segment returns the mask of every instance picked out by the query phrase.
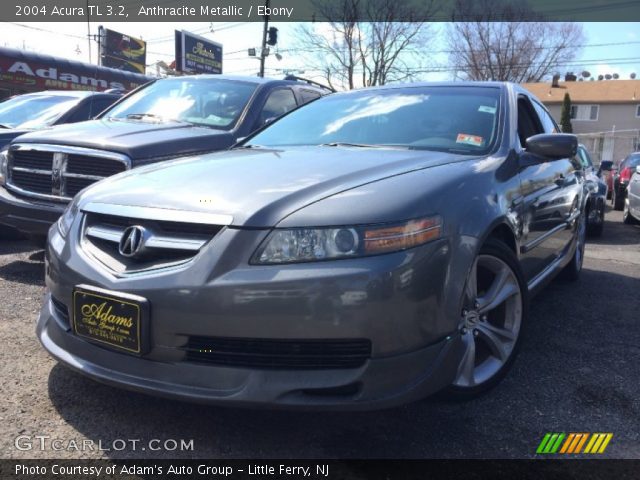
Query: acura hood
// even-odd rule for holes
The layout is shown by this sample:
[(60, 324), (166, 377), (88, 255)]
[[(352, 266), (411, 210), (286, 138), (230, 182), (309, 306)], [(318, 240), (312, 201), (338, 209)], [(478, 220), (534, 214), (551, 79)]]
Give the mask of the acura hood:
[(102, 119), (70, 124), (61, 125), (23, 135), (19, 140), (20, 143), (37, 143), (67, 145), (111, 151), (127, 155), (133, 160), (134, 165), (138, 162), (156, 158), (191, 155), (229, 148), (234, 142), (234, 136), (229, 132), (178, 122), (167, 122), (159, 123), (143, 121), (106, 119)]
[(233, 217), (232, 225), (254, 227), (273, 227), (286, 216), (312, 203), (350, 189), (396, 175), (437, 165), (471, 159), (470, 157), (436, 152), (389, 149), (328, 147), (292, 147), (286, 150), (265, 149), (237, 150), (166, 162), (135, 169), (98, 183), (82, 195), (81, 208), (88, 203), (150, 207), (227, 215)]

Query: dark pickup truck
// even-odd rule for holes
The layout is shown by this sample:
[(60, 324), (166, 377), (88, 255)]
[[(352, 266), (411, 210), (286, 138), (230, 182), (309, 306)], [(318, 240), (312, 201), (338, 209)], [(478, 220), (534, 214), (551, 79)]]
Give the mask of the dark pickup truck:
[(96, 120), (61, 126), (23, 135), (11, 143), (6, 151), (0, 153), (0, 224), (8, 225), (33, 236), (44, 236), (63, 211), (67, 203), (82, 189), (102, 179), (135, 167), (189, 155), (196, 155), (225, 149), (276, 118), (301, 105), (332, 91), (312, 82), (292, 78), (282, 80), (214, 75), (199, 75), (164, 79), (149, 83), (122, 99), (100, 115)]

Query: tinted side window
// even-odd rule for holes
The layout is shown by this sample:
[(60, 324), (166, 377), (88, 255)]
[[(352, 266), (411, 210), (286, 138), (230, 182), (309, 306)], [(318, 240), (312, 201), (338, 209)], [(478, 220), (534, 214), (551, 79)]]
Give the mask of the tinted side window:
[(553, 119), (544, 106), (534, 101), (533, 104), (538, 116), (542, 123), (543, 128), (545, 133), (558, 133), (559, 129)]
[(73, 123), (83, 121), (89, 119), (90, 113), (90, 104), (89, 100), (84, 100), (77, 106), (73, 114), (65, 119), (63, 123)]
[(90, 115), (89, 118), (93, 118), (106, 109), (113, 103), (115, 102), (115, 98), (102, 97), (94, 99), (91, 103)]
[(307, 103), (320, 97), (322, 97), (320, 93), (316, 91), (304, 89), (300, 89), (298, 92), (303, 104)]
[(522, 95), (518, 100), (518, 133), (521, 145), (524, 148), (527, 138), (537, 134), (543, 133), (542, 127), (538, 118), (529, 101)]
[(286, 113), (296, 108), (297, 104), (292, 90), (288, 89), (277, 89), (270, 94), (263, 108), (260, 118), (260, 125), (265, 124), (268, 120), (277, 118)]

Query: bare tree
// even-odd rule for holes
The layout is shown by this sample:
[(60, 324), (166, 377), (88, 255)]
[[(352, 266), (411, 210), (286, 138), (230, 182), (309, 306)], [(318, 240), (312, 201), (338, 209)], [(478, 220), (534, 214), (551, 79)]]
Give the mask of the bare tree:
[(301, 50), (310, 54), (307, 60), (309, 67), (321, 71), (331, 86), (351, 89), (362, 86), (373, 86), (410, 79), (427, 59), (426, 45), (431, 30), (426, 20), (436, 12), (436, 0), (425, 0), (418, 5), (395, 0), (314, 0), (313, 4), (317, 14), (317, 19), (325, 21), (315, 24), (305, 24), (298, 29)]
[(583, 33), (581, 24), (562, 22), (544, 22), (542, 17), (534, 13), (523, 3), (508, 3), (503, 0), (477, 0), (473, 2), (462, 0), (456, 0), (454, 21), (447, 26), (447, 38), (449, 50), (449, 61), (455, 72), (454, 77), (471, 80), (489, 80), (521, 82), (538, 82), (558, 70), (576, 57), (580, 45), (583, 41)]

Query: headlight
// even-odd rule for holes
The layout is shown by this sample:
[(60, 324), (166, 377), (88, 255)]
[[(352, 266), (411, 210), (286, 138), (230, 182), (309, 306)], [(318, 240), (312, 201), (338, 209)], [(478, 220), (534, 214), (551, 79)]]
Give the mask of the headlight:
[(73, 200), (66, 208), (63, 213), (59, 218), (57, 222), (57, 226), (60, 233), (63, 238), (66, 237), (73, 221), (78, 212), (78, 204), (77, 200)]
[(8, 166), (8, 150), (6, 149), (1, 151), (0, 152), (0, 185), (2, 185), (6, 183), (7, 174)]
[(303, 228), (274, 230), (253, 255), (252, 264), (276, 264), (317, 261), (333, 259), (350, 258), (399, 251), (420, 245), (440, 237), (442, 224), (440, 217), (429, 217), (392, 225), (360, 226), (325, 228)]

